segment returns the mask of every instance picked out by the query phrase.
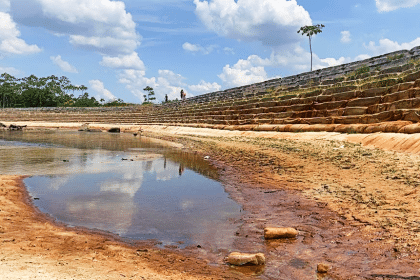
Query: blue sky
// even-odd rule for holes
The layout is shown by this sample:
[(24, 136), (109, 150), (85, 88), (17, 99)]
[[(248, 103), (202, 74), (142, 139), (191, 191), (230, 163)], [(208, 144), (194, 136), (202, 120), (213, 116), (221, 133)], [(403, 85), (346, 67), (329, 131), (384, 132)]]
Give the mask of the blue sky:
[(172, 99), (179, 98), (180, 89), (184, 89), (188, 97), (275, 78), (310, 71), (310, 55), (308, 38), (297, 33), (300, 27), (306, 25), (325, 24), (323, 32), (312, 39), (314, 70), (367, 58), (402, 49), (409, 49), (420, 45), (420, 0), (366, 0), (362, 1), (310, 0), (126, 0), (119, 1), (101, 0), (0, 0), (0, 72), (6, 72), (20, 78), (33, 74), (39, 77), (53, 76), (67, 76), (73, 84), (87, 86), (89, 95), (108, 100), (121, 97), (126, 102), (139, 103), (143, 101), (144, 87), (149, 86), (155, 89), (157, 101), (162, 101), (166, 93)]

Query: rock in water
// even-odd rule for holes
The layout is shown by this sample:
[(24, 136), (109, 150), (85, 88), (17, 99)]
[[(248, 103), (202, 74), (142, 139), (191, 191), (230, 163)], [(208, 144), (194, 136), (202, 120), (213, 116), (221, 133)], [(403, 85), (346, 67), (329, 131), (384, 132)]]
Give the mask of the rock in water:
[(115, 128), (110, 128), (108, 131), (108, 132), (113, 133), (120, 133), (120, 128), (118, 127), (113, 127)]
[(289, 238), (294, 238), (298, 235), (298, 231), (296, 229), (292, 228), (265, 228), (264, 231), (264, 238), (266, 239), (270, 239)]
[(88, 131), (89, 129), (89, 123), (86, 123), (84, 124), (80, 127), (78, 131)]
[(265, 264), (265, 258), (264, 254), (260, 253), (254, 254), (241, 253), (237, 252), (230, 253), (227, 259), (227, 262), (233, 265), (235, 265), (239, 266), (247, 264), (257, 265), (261, 265)]

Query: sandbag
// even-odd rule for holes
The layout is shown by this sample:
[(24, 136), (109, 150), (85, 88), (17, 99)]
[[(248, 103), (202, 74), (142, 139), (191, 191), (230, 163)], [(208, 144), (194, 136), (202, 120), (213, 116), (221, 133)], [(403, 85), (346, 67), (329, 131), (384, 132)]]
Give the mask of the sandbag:
[(298, 235), (298, 231), (296, 229), (292, 228), (273, 228), (269, 227), (264, 229), (264, 238), (267, 239), (271, 239), (290, 238), (294, 238)]
[(420, 124), (418, 123), (416, 124), (411, 124), (403, 127), (397, 132), (400, 133), (408, 133), (406, 134), (420, 133)]
[(256, 265), (261, 265), (265, 264), (265, 257), (263, 253), (250, 254), (244, 253), (234, 252), (228, 255), (227, 262), (233, 265), (235, 265), (239, 266), (247, 264)]

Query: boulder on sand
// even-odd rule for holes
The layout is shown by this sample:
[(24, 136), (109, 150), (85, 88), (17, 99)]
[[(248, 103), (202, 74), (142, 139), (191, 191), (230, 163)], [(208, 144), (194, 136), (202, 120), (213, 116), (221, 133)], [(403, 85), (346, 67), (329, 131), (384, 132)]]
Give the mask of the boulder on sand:
[(239, 266), (247, 264), (256, 265), (261, 265), (265, 264), (265, 257), (263, 253), (250, 254), (244, 253), (234, 252), (228, 255), (227, 262), (233, 265), (235, 265)]

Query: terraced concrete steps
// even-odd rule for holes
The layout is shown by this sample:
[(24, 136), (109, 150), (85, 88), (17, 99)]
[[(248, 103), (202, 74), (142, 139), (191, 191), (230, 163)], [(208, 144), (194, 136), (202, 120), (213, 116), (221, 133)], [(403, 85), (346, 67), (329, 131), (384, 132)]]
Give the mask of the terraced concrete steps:
[[(241, 92), (237, 89), (228, 90), (233, 95), (223, 99), (221, 93), (214, 93), (218, 98), (199, 103), (190, 100), (162, 105), (148, 106), (134, 106), (118, 108), (51, 108), (29, 109), (8, 109), (0, 110), (0, 121), (29, 121), (95, 123), (134, 124), (171, 124), (195, 126), (205, 125), (209, 126), (240, 129), (245, 128), (249, 125), (258, 130), (267, 129), (278, 131), (283, 131), (295, 126), (299, 129), (331, 129), (333, 124), (335, 129), (347, 130), (340, 125), (349, 125), (358, 132), (372, 130), (366, 129), (374, 123), (402, 121), (405, 126), (420, 122), (420, 65), (414, 66), (402, 66), (375, 72), (373, 76), (362, 74), (357, 81), (350, 77), (338, 77), (333, 79), (334, 83), (305, 84), (301, 87), (294, 84), (264, 90), (257, 84), (253, 87), (248, 87), (257, 90), (253, 92)], [(404, 131), (416, 131), (412, 129)], [(398, 131), (403, 128), (399, 126)]]

